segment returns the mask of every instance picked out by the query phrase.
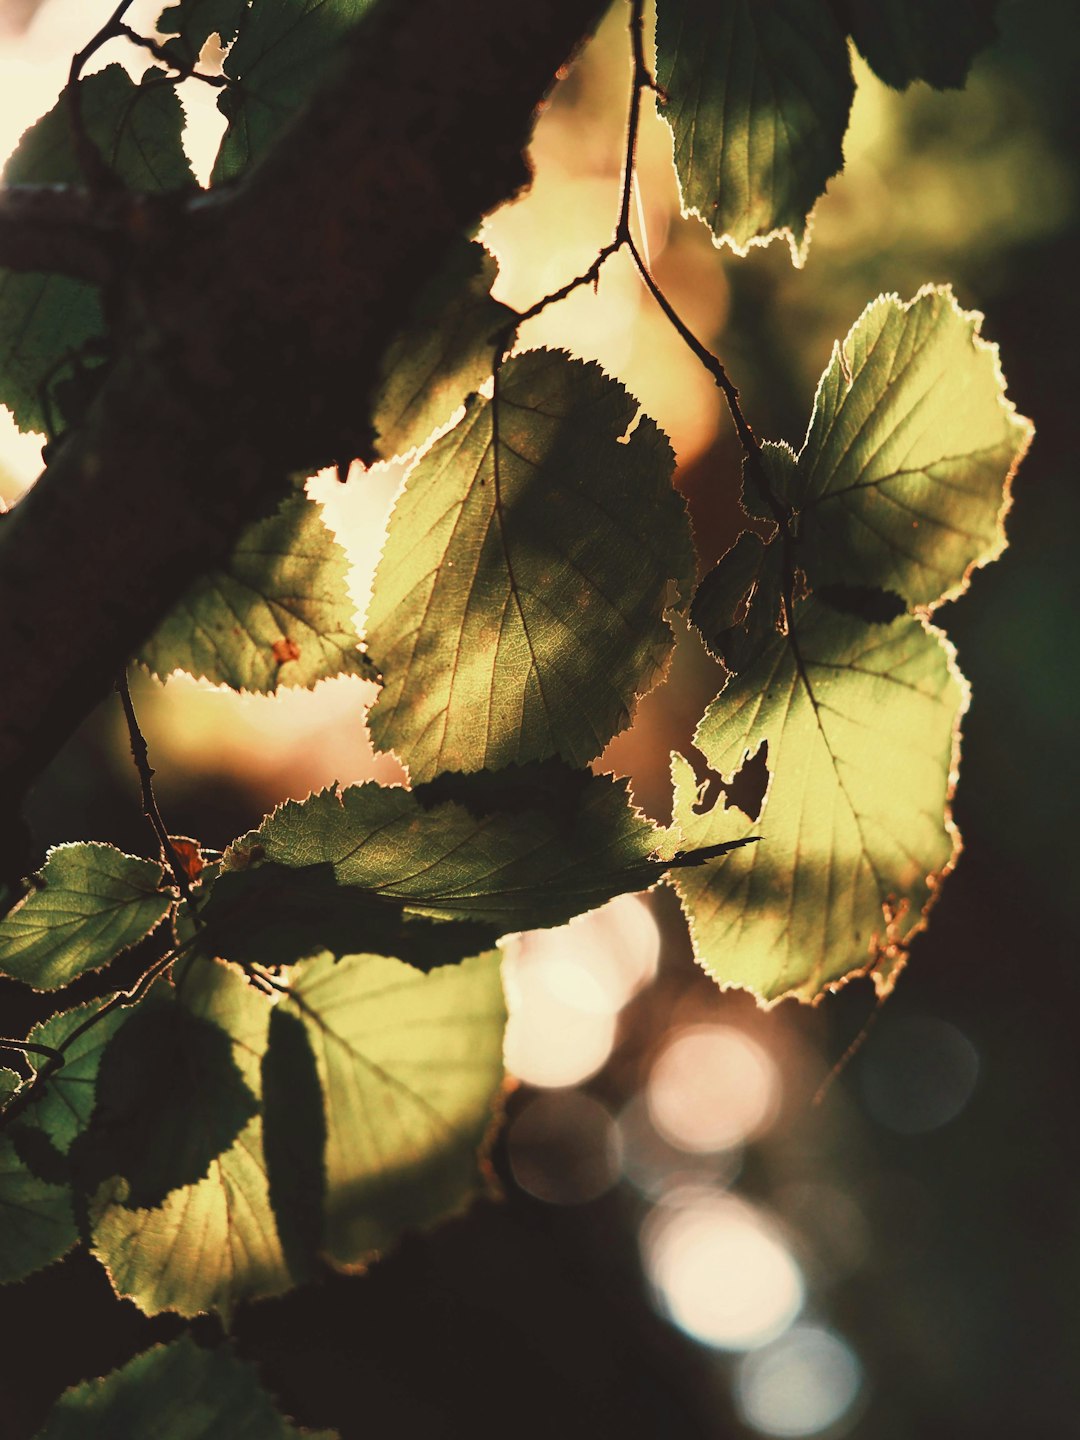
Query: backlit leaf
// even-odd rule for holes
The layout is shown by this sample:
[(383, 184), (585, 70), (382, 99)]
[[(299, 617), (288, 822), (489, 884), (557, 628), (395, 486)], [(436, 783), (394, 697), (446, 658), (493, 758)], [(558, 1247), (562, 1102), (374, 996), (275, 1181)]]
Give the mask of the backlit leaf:
[(31, 888), (26, 897), (0, 922), (0, 972), (42, 990), (62, 988), (80, 975), (100, 967), (151, 932), (166, 913), (175, 896), (159, 889), (163, 868), (156, 862), (129, 856), (106, 844), (78, 843), (59, 846), (50, 851), (40, 875), (40, 888)]
[(69, 1188), (44, 1182), (32, 1173), (20, 1158), (11, 1140), (0, 1137), (0, 1284), (17, 1281), (60, 1258), (75, 1244), (78, 1238)]
[(485, 936), (488, 944), (507, 931), (559, 924), (623, 891), (644, 889), (658, 880), (668, 862), (654, 858), (663, 833), (630, 806), (626, 782), (548, 766), (549, 803), (502, 809), (444, 801), (427, 807), (418, 792), (369, 783), (284, 804), (257, 829), (231, 845), (204, 911), (209, 943), (226, 958), (283, 965), (328, 948), (338, 955), (367, 950), (393, 954), (392, 944), (403, 939), (409, 952), (398, 955), (423, 967), (463, 959), (457, 922), (470, 922), (463, 939)]
[(347, 590), (348, 564), (345, 554), (324, 524), (319, 506), (302, 495), (286, 499), (273, 516), (254, 522), (241, 534), (225, 568), (199, 577), (145, 645), (138, 659), (161, 678), (177, 669), (240, 690), (271, 694), (281, 686), (311, 688), (320, 680), (341, 674), (372, 674), (372, 668), (360, 650), (354, 619), (354, 605)]
[(218, 104), (230, 123), (216, 161), (212, 179), (215, 184), (238, 176), (269, 146), (322, 81), (340, 51), (344, 36), (371, 6), (373, 0), (258, 0), (244, 16), (237, 39), (225, 60), (225, 74), (235, 82), (221, 94)]
[(60, 1397), (35, 1440), (136, 1440), (152, 1436), (156, 1440), (302, 1440), (337, 1440), (333, 1432), (300, 1431), (277, 1411), (269, 1395), (262, 1389), (254, 1367), (236, 1357), (226, 1346), (213, 1350), (203, 1349), (187, 1334), (166, 1345), (159, 1345), (141, 1353), (112, 1374), (73, 1386)]
[(447, 422), (458, 407), (492, 375), (496, 335), (513, 319), (513, 312), (490, 297), (497, 270), (495, 259), (479, 244), (462, 240), (452, 251), (446, 266), (419, 296), (407, 327), (392, 344), (382, 363), (383, 382), (373, 416), (380, 456), (402, 455), (425, 442), (435, 429)]
[(675, 820), (685, 843), (692, 846), (758, 833), (762, 841), (715, 862), (676, 874), (674, 883), (687, 914), (699, 963), (722, 984), (747, 988), (768, 1002), (790, 994), (809, 1000), (853, 974), (873, 969), (880, 989), (888, 988), (959, 844), (946, 814), (955, 772), (957, 723), (967, 695), (940, 634), (911, 616), (876, 627), (808, 601), (797, 613), (794, 645), (779, 636), (757, 662), (731, 681), (705, 713), (694, 740), (711, 767), (729, 781), (767, 739), (770, 781), (760, 818), (753, 822), (721, 801), (703, 815), (696, 812), (698, 786), (688, 761), (674, 756)]
[[(27, 1130), (36, 1132), (47, 1144), (54, 1157), (66, 1158), (76, 1137), (86, 1129), (94, 1107), (96, 1080), (103, 1053), (111, 1038), (130, 1016), (129, 1010), (119, 1006), (75, 1038), (70, 1038), (107, 1003), (102, 1000), (95, 1000), (60, 1013), (33, 1028), (27, 1038), (35, 1044), (63, 1052), (64, 1065), (53, 1071), (35, 1093), (35, 1097), (17, 1120), (14, 1139), (31, 1166), (42, 1153), (41, 1147), (23, 1150)], [(44, 1057), (29, 1054), (28, 1058), (37, 1073), (47, 1063)]]
[(179, 67), (189, 69), (195, 65), (208, 38), (216, 33), (222, 45), (230, 45), (248, 9), (249, 0), (176, 0), (163, 10), (154, 28), (164, 37), (163, 48), (167, 56)]
[(916, 80), (924, 80), (939, 88), (962, 86), (974, 56), (996, 38), (997, 30), (994, 17), (999, 0), (949, 0), (944, 5), (938, 0), (843, 0), (846, 16), (855, 44), (881, 79), (899, 89)]
[[(117, 1293), (132, 1299), (148, 1314), (172, 1309), (189, 1316), (213, 1309), (228, 1315), (240, 1300), (282, 1293), (291, 1282), (270, 1206), (260, 1118), (256, 1116), (246, 1124), (231, 1147), (211, 1162), (206, 1179), (173, 1191), (161, 1206), (151, 1209), (128, 1209), (128, 1184), (122, 1178), (101, 1187), (91, 1200), (92, 1250), (105, 1266)], [(181, 997), (191, 1013), (224, 1029), (232, 1038), (234, 1059), (249, 1089), (259, 1095), (261, 1061), (266, 1043), (270, 1003), (227, 966), (195, 958), (183, 979)]]
[(660, 110), (674, 132), (676, 162), (684, 213), (695, 214), (709, 226), (717, 242), (726, 241), (740, 254), (750, 244), (787, 231), (794, 257), (802, 252), (809, 212), (843, 162), (842, 143), (854, 90), (845, 36), (821, 0), (657, 0), (657, 78), (667, 98)]
[[(97, 288), (62, 276), (0, 271), (0, 400), (12, 410), (21, 429), (51, 432), (63, 429), (62, 418), (50, 412), (68, 407), (42, 403), (46, 389), (57, 399), (60, 381), (77, 382), (79, 369), (99, 366), (103, 354), (92, 343), (104, 339), (105, 329)], [(123, 182), (135, 191), (162, 192), (195, 184), (182, 146), (183, 110), (173, 89), (158, 82), (136, 85), (121, 66), (113, 64), (81, 81), (82, 111), (87, 133)], [(65, 90), (51, 110), (26, 132), (3, 172), (5, 184), (60, 184), (82, 180), (72, 144), (68, 96)]]
[(426, 976), (394, 959), (356, 955), (335, 963), (328, 957), (307, 964), (292, 985), (317, 1060), (327, 1105), (327, 1249), (339, 1264), (356, 1265), (390, 1246), (405, 1229), (425, 1227), (460, 1210), (483, 1186), (480, 1152), (490, 1128), (503, 1076), (502, 1049), (505, 1013), (497, 952), (490, 952)]
[(493, 445), (494, 402), (472, 397), (463, 420), (432, 447), (411, 470), (394, 510), (368, 613), (367, 639), (386, 681), (368, 720), (376, 744), (399, 755), (417, 783), (445, 770), (473, 771), (557, 756), (584, 765), (628, 722), (637, 697), (655, 683), (673, 642), (662, 610), (693, 585), (693, 553), (684, 503), (671, 486), (673, 456), (665, 437), (647, 416), (622, 440), (638, 412), (637, 401), (598, 368), (556, 352), (534, 351), (508, 361), (501, 373), (497, 411), (498, 445)]
[(819, 384), (813, 415), (788, 496), (800, 512), (798, 553), (812, 584), (866, 585), (897, 592), (911, 605), (931, 605), (961, 589), (969, 570), (998, 556), (1004, 544), (1002, 522), (1009, 502), (1007, 486), (1033, 431), (1005, 397), (996, 347), (979, 338), (980, 315), (959, 309), (948, 287), (926, 287), (907, 305), (890, 295), (872, 302), (835, 352)]

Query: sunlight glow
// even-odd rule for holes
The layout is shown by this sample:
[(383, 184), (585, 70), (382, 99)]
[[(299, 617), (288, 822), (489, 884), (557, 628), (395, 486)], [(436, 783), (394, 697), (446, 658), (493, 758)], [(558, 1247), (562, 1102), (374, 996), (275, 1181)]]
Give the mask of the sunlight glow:
[(519, 1187), (536, 1198), (552, 1204), (582, 1204), (599, 1197), (618, 1181), (620, 1163), (620, 1138), (611, 1115), (599, 1101), (574, 1089), (540, 1095), (532, 1099), (511, 1124), (507, 1138), (510, 1168)]
[(730, 1350), (750, 1350), (767, 1344), (784, 1333), (800, 1312), (805, 1294), (800, 1268), (774, 1225), (754, 1206), (728, 1195), (688, 1188), (676, 1191), (650, 1213), (640, 1234), (643, 1262), (663, 1313), (691, 1337), (707, 1345)]
[(764, 1131), (776, 1117), (780, 1099), (780, 1077), (775, 1063), (766, 1050), (743, 1031), (727, 1025), (696, 1025), (679, 1031), (656, 1059), (648, 1081), (647, 1096), (649, 1111), (657, 1130), (674, 1145), (692, 1153), (731, 1149)]
[(800, 1325), (766, 1348), (741, 1360), (736, 1377), (736, 1400), (743, 1421), (765, 1435), (781, 1437), (805, 1437), (818, 1435), (827, 1430), (831, 1438), (844, 1434), (857, 1417), (856, 1403), (862, 1388), (862, 1370), (855, 1352), (843, 1339), (822, 1326)]
[(505, 1058), (508, 1071), (525, 1082), (545, 1089), (576, 1085), (596, 1073), (607, 1061), (614, 1045), (617, 1018), (605, 1004), (601, 983), (571, 958), (548, 958), (537, 963), (516, 939), (509, 942), (503, 968), (509, 1012), (505, 1041)]

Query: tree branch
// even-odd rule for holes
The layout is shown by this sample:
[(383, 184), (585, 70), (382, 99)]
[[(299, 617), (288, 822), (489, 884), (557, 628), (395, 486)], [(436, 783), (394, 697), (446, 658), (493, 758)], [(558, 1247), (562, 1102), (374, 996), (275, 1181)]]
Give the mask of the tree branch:
[(0, 268), (21, 272), (40, 271), (55, 273), (101, 285), (108, 283), (116, 273), (134, 197), (116, 197), (103, 204), (100, 198), (67, 186), (46, 185), (13, 187), (0, 191)]
[(128, 235), (130, 263), (109, 297), (116, 359), (83, 428), (62, 444), (42, 478), (0, 524), (0, 611), (5, 617), (5, 698), (0, 704), (0, 819), (13, 818), (26, 787), (112, 684), (113, 678), (195, 576), (222, 559), (242, 525), (281, 491), (290, 472), (370, 454), (370, 403), (381, 359), (417, 290), (436, 272), (454, 238), (528, 181), (523, 155), (535, 109), (562, 64), (603, 14), (603, 0), (533, 0), (519, 7), (502, 0), (408, 0), (373, 7), (343, 50), (339, 72), (247, 179), (208, 195), (144, 199)]

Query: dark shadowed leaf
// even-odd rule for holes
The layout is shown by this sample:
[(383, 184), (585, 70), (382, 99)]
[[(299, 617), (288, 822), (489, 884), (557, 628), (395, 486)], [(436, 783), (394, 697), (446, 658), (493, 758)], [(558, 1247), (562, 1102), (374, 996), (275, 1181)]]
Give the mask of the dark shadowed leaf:
[(165, 38), (163, 47), (167, 56), (180, 68), (189, 69), (194, 66), (208, 38), (216, 33), (222, 45), (229, 45), (235, 37), (238, 28), (248, 9), (249, 0), (177, 0), (162, 11), (155, 28)]
[(259, 1107), (234, 1061), (231, 1038), (216, 1024), (191, 1013), (173, 997), (143, 1003), (111, 1039), (100, 1062), (96, 1086), (96, 1102), (85, 1146), (84, 1183), (91, 1187), (114, 1175), (127, 1181), (126, 1203), (135, 1209), (158, 1206), (170, 1192), (205, 1178), (212, 1162), (228, 1149)]
[(674, 758), (675, 821), (686, 845), (697, 846), (758, 833), (762, 841), (713, 863), (679, 872), (673, 880), (687, 914), (699, 963), (722, 984), (747, 988), (769, 1002), (789, 994), (811, 1000), (844, 979), (872, 968), (880, 989), (889, 987), (959, 844), (946, 812), (957, 764), (957, 726), (967, 695), (940, 634), (910, 616), (873, 626), (808, 601), (798, 612), (794, 634), (798, 649), (781, 636), (711, 704), (694, 739), (712, 769), (729, 781), (766, 740), (771, 779), (758, 821), (721, 802), (698, 814), (699, 787), (687, 760)]
[(880, 78), (899, 89), (916, 80), (924, 80), (939, 88), (962, 86), (974, 56), (996, 38), (995, 14), (999, 0), (863, 0), (844, 0), (844, 7), (854, 42)]
[(637, 697), (654, 684), (673, 643), (663, 608), (689, 595), (695, 568), (685, 504), (670, 485), (674, 459), (666, 438), (646, 416), (626, 435), (639, 410), (635, 400), (596, 366), (550, 351), (534, 351), (508, 361), (501, 374), (497, 412), (498, 444), (493, 446), (494, 402), (473, 397), (462, 420), (415, 464), (394, 510), (368, 613), (367, 638), (386, 683), (368, 719), (376, 744), (399, 755), (417, 783), (445, 770), (495, 768), (556, 755), (584, 765), (628, 722)]
[(496, 336), (513, 318), (513, 312), (493, 299), (490, 292), (498, 271), (496, 261), (480, 244), (461, 240), (454, 248), (445, 267), (418, 297), (409, 324), (391, 345), (382, 363), (383, 384), (374, 409), (378, 453), (384, 457), (401, 455), (424, 443), (435, 429), (449, 421), (455, 410), (492, 375)]
[[(96, 288), (61, 276), (0, 271), (0, 400), (12, 410), (21, 429), (53, 432), (63, 429), (63, 417), (53, 415), (42, 399), (44, 390), (77, 373), (80, 366), (92, 369), (101, 363), (101, 350), (93, 345), (106, 333)], [(88, 134), (125, 184), (139, 191), (165, 191), (194, 184), (181, 141), (183, 110), (172, 88), (158, 83), (136, 85), (119, 65), (110, 65), (81, 82), (82, 112)], [(25, 134), (3, 172), (5, 184), (61, 184), (82, 179), (72, 146), (67, 93)]]
[(821, 0), (657, 0), (657, 78), (668, 99), (660, 110), (672, 129), (684, 212), (700, 216), (717, 238), (742, 253), (750, 243), (787, 231), (795, 257), (801, 254), (810, 210), (843, 162), (842, 143), (854, 90), (845, 36)]
[(264, 1150), (271, 1203), (281, 1244), (292, 1275), (298, 1280), (312, 1276), (323, 1241), (326, 1192), (325, 1154), (327, 1137), (323, 1090), (307, 1028), (298, 1016), (279, 1004), (271, 1011), (268, 1043), (261, 1067), (263, 1103)]
[(505, 1014), (498, 952), (490, 952), (426, 976), (394, 959), (356, 955), (335, 963), (328, 957), (306, 964), (293, 983), (297, 1006), (316, 1056), (327, 1105), (327, 1251), (336, 1262), (353, 1266), (390, 1246), (406, 1228), (426, 1227), (462, 1209), (484, 1186), (481, 1151), (493, 1121), (503, 1077), (502, 1049)]
[(152, 1347), (109, 1375), (70, 1387), (59, 1399), (35, 1440), (151, 1440), (284, 1440), (337, 1440), (333, 1432), (300, 1431), (277, 1411), (269, 1395), (261, 1387), (254, 1367), (238, 1359), (228, 1348), (204, 1350), (187, 1334), (168, 1344)]
[(150, 933), (167, 912), (175, 896), (158, 889), (163, 873), (159, 863), (126, 855), (106, 844), (77, 843), (59, 846), (50, 851), (36, 886), (0, 923), (0, 972), (42, 990), (60, 989), (82, 974), (100, 967)]
[(765, 543), (754, 533), (745, 531), (700, 583), (691, 607), (690, 617), (711, 652), (733, 673), (750, 666), (776, 638), (781, 617), (784, 579), (780, 544), (776, 541)]
[(240, 691), (272, 693), (282, 686), (310, 688), (320, 680), (341, 674), (374, 674), (360, 648), (354, 617), (355, 607), (348, 593), (348, 559), (321, 519), (321, 507), (302, 495), (286, 499), (273, 516), (254, 522), (241, 534), (225, 567), (198, 578), (144, 647), (138, 659), (161, 678), (178, 669)]
[[(657, 881), (669, 862), (655, 857), (665, 835), (630, 805), (626, 783), (557, 766), (543, 770), (549, 783), (545, 799), (512, 807), (490, 806), (487, 777), (481, 778), (474, 808), (458, 802), (468, 791), (471, 777), (463, 777), (455, 799), (434, 803), (439, 797), (370, 783), (282, 805), (260, 827), (232, 844), (204, 911), (210, 945), (228, 958), (283, 964), (332, 946), (335, 954), (357, 953), (369, 938), (388, 946), (394, 935), (418, 936), (419, 953), (398, 956), (423, 965), (461, 959), (462, 938), (558, 924), (623, 892), (646, 888)], [(409, 930), (418, 919), (436, 924)], [(469, 931), (447, 922), (468, 922)]]
[(243, 18), (238, 36), (225, 61), (225, 74), (236, 82), (221, 94), (218, 105), (230, 122), (216, 161), (212, 179), (215, 184), (238, 176), (266, 149), (318, 87), (338, 55), (344, 36), (371, 6), (373, 0), (258, 0)]
[[(139, 1210), (128, 1208), (128, 1183), (120, 1178), (101, 1186), (90, 1202), (93, 1253), (102, 1261), (118, 1294), (133, 1299), (147, 1314), (172, 1309), (189, 1316), (214, 1309), (228, 1316), (240, 1300), (282, 1293), (292, 1283), (271, 1212), (260, 1116), (256, 1115), (245, 1125), (230, 1148), (210, 1162), (206, 1179), (173, 1191), (159, 1207)], [(178, 983), (183, 1006), (193, 1015), (226, 1031), (231, 1039), (234, 1060), (250, 1092), (259, 1096), (261, 1059), (266, 1047), (270, 1003), (233, 970), (196, 956)]]
[(0, 1284), (18, 1281), (60, 1258), (75, 1244), (78, 1238), (70, 1192), (66, 1186), (48, 1183), (35, 1176), (21, 1159), (12, 1141), (0, 1137)]

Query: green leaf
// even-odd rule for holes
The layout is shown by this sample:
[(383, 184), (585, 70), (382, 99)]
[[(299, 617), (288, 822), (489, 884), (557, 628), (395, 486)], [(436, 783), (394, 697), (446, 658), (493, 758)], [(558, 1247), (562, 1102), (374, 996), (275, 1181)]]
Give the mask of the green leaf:
[(60, 989), (85, 972), (98, 969), (151, 932), (167, 912), (175, 896), (160, 889), (163, 868), (156, 862), (129, 856), (106, 844), (77, 843), (58, 846), (50, 851), (40, 875), (40, 888), (34, 888), (0, 923), (0, 972), (42, 990)]
[[(49, 1178), (66, 1172), (64, 1161), (77, 1137), (87, 1128), (93, 1110), (98, 1069), (107, 1044), (129, 1017), (131, 1011), (119, 1006), (76, 1038), (70, 1037), (108, 1002), (97, 999), (56, 1015), (31, 1029), (28, 1041), (64, 1052), (64, 1065), (49, 1075), (25, 1111), (17, 1119), (13, 1137), (23, 1156), (34, 1169), (39, 1159), (52, 1157)], [(38, 1072), (46, 1062), (31, 1054), (28, 1058)], [(28, 1140), (27, 1132), (32, 1132), (34, 1138)]]
[(160, 1204), (172, 1191), (205, 1178), (211, 1165), (232, 1143), (259, 1107), (236, 1065), (230, 1038), (219, 1026), (190, 1012), (172, 996), (155, 1003), (144, 1001), (108, 1043), (98, 1071), (95, 1109), (85, 1144), (87, 1179), (94, 1185), (113, 1175), (127, 1180), (126, 1204), (133, 1208), (151, 1208)]
[(695, 214), (710, 227), (717, 243), (728, 243), (738, 253), (787, 231), (795, 263), (802, 263), (809, 212), (843, 162), (842, 144), (854, 90), (845, 36), (822, 0), (657, 0), (657, 79), (668, 100), (660, 109), (672, 129), (684, 214)]
[(224, 47), (231, 43), (249, 8), (248, 0), (176, 0), (162, 11), (155, 28), (164, 38), (163, 49), (168, 57), (181, 69), (193, 69), (208, 38), (215, 33)]
[(327, 956), (303, 968), (292, 988), (318, 1063), (327, 1109), (327, 1249), (339, 1264), (356, 1265), (390, 1246), (406, 1228), (425, 1227), (461, 1210), (483, 1187), (481, 1152), (493, 1122), (503, 1076), (502, 1049), (505, 1013), (497, 952), (491, 952), (426, 976), (394, 959), (356, 955), (335, 963)]
[(932, 605), (961, 591), (971, 570), (995, 558), (1004, 547), (1003, 519), (1009, 503), (1008, 484), (1031, 439), (1032, 427), (1006, 398), (996, 348), (979, 337), (981, 315), (959, 309), (949, 288), (929, 286), (904, 305), (895, 296), (881, 297), (867, 308), (834, 354), (821, 380), (805, 444), (791, 478), (791, 500), (800, 512), (799, 557), (814, 587), (832, 583), (872, 586), (895, 591), (912, 606)]
[(225, 568), (199, 577), (146, 644), (138, 659), (160, 678), (178, 669), (240, 691), (274, 693), (280, 686), (310, 688), (323, 679), (345, 673), (371, 675), (372, 667), (360, 650), (354, 619), (354, 605), (347, 590), (348, 560), (321, 518), (321, 506), (301, 495), (286, 499), (273, 516), (254, 522), (240, 536)]
[(158, 1345), (136, 1356), (123, 1367), (102, 1378), (85, 1381), (68, 1389), (58, 1400), (36, 1440), (133, 1440), (153, 1436), (155, 1440), (302, 1440), (337, 1440), (333, 1431), (300, 1431), (280, 1414), (259, 1383), (254, 1367), (238, 1359), (227, 1347), (204, 1350), (186, 1333), (167, 1345)]
[(63, 1256), (78, 1240), (70, 1192), (67, 1187), (47, 1183), (31, 1173), (19, 1156), (11, 1140), (0, 1137), (0, 1283), (9, 1283), (20, 1280)]
[(497, 411), (498, 445), (493, 445), (494, 402), (472, 397), (463, 420), (431, 448), (412, 469), (394, 510), (368, 613), (367, 636), (386, 681), (368, 720), (377, 746), (395, 751), (418, 783), (444, 770), (475, 771), (558, 755), (580, 766), (600, 753), (610, 737), (627, 725), (637, 697), (656, 682), (674, 640), (662, 614), (675, 589), (688, 598), (695, 568), (685, 504), (670, 485), (674, 459), (665, 437), (646, 416), (622, 442), (638, 411), (637, 401), (599, 369), (556, 352), (534, 351), (508, 361), (501, 373)]
[(755, 664), (730, 682), (704, 716), (694, 740), (712, 768), (728, 782), (766, 740), (770, 784), (758, 821), (717, 803), (710, 812), (697, 813), (698, 787), (688, 761), (674, 756), (675, 822), (687, 845), (702, 845), (758, 833), (762, 841), (722, 860), (676, 874), (673, 882), (688, 916), (698, 962), (724, 986), (740, 986), (769, 1002), (790, 995), (810, 1000), (852, 975), (872, 971), (881, 990), (889, 987), (959, 845), (946, 812), (956, 774), (958, 721), (968, 692), (938, 631), (910, 616), (879, 627), (830, 611), (811, 599), (796, 614), (795, 645), (779, 636)]
[[(211, 1162), (206, 1179), (173, 1191), (160, 1207), (138, 1210), (128, 1208), (128, 1183), (121, 1178), (102, 1186), (89, 1202), (93, 1252), (106, 1268), (117, 1294), (134, 1300), (148, 1315), (171, 1309), (188, 1316), (216, 1309), (227, 1317), (241, 1300), (283, 1293), (291, 1282), (270, 1206), (260, 1118), (256, 1116), (246, 1124), (231, 1147)], [(182, 1000), (191, 1013), (226, 1030), (233, 1042), (233, 1057), (249, 1089), (260, 1094), (260, 1067), (267, 1040), (270, 1004), (230, 968), (195, 957), (177, 982)]]
[(783, 591), (783, 570), (780, 545), (775, 542), (765, 543), (754, 532), (744, 531), (700, 583), (692, 604), (689, 616), (711, 652), (733, 673), (748, 667), (775, 641), (782, 611)]
[[(552, 766), (540, 770), (548, 785), (547, 808), (540, 799), (517, 808), (492, 809), (481, 779), (477, 807), (373, 783), (315, 794), (302, 803), (288, 802), (227, 850), (222, 869), (204, 909), (208, 942), (225, 958), (283, 965), (328, 948), (338, 955), (376, 950), (391, 954), (394, 942), (408, 937), (417, 921), (438, 922), (419, 930), (425, 949), (398, 956), (424, 966), (463, 958), (457, 922), (471, 922), (464, 938), (486, 937), (488, 943), (507, 931), (558, 924), (623, 892), (646, 888), (657, 881), (668, 863), (654, 857), (664, 835), (630, 805), (626, 782)], [(503, 782), (513, 787), (513, 771)]]
[[(0, 271), (0, 400), (12, 410), (20, 429), (50, 432), (61, 428), (42, 399), (46, 390), (55, 390), (62, 373), (99, 366), (105, 325), (96, 288), (61, 276)], [(111, 65), (81, 81), (82, 109), (87, 132), (121, 180), (132, 189), (156, 193), (194, 184), (182, 144), (183, 109), (172, 88), (157, 82), (136, 85), (119, 65)], [(60, 184), (82, 179), (72, 145), (67, 90), (63, 91), (55, 106), (26, 132), (3, 172), (4, 184)]]
[(408, 325), (392, 344), (382, 363), (383, 384), (374, 409), (378, 453), (386, 458), (404, 454), (420, 446), (492, 375), (496, 337), (514, 317), (514, 312), (490, 297), (498, 269), (495, 259), (480, 244), (461, 240), (454, 248), (445, 267), (419, 296)]
[(314, 1276), (324, 1237), (326, 1120), (322, 1085), (308, 1032), (300, 1019), (280, 1004), (271, 1011), (268, 1044), (262, 1063), (264, 1147), (271, 1203), (283, 1249), (294, 1278)]
[(974, 56), (997, 37), (995, 18), (998, 0), (949, 0), (945, 5), (938, 0), (844, 0), (851, 34), (861, 53), (882, 80), (898, 89), (916, 80), (924, 80), (939, 88), (962, 87)]
[(267, 148), (323, 80), (339, 53), (346, 34), (370, 8), (373, 0), (258, 0), (243, 18), (237, 39), (225, 60), (225, 75), (236, 82), (223, 92), (217, 104), (230, 122), (215, 164), (212, 179), (214, 184), (237, 177)]

